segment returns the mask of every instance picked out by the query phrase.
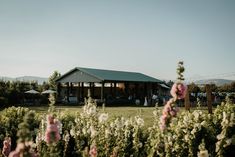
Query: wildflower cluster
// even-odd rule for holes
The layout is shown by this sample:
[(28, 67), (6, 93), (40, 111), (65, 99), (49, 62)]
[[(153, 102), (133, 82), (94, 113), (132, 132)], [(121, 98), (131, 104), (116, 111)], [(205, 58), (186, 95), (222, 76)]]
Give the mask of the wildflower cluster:
[[(41, 133), (42, 123), (39, 130), (42, 136), (35, 138), (35, 132), (34, 128), (39, 128), (38, 126), (34, 124), (38, 117), (31, 113), (23, 118), (23, 122), (19, 125), (17, 145), (14, 148), (11, 134), (4, 134), (6, 138), (1, 141), (1, 150), (2, 156), (8, 156), (9, 150), (11, 151), (11, 155), (18, 156), (59, 156), (63, 157), (76, 156), (91, 156), (96, 157), (107, 156), (111, 157), (126, 156), (147, 156), (151, 157), (156, 156), (162, 157), (167, 156), (187, 156), (191, 157), (198, 156), (233, 156), (235, 148), (235, 127), (234, 118), (235, 108), (234, 104), (224, 103), (216, 108), (213, 115), (204, 112), (200, 110), (194, 110), (193, 112), (183, 111), (176, 117), (172, 118), (166, 131), (161, 131), (159, 127), (159, 117), (160, 113), (156, 109), (153, 113), (157, 120), (152, 127), (146, 128), (144, 121), (141, 116), (138, 115), (130, 118), (118, 117), (111, 119), (108, 113), (102, 112), (100, 113), (94, 101), (91, 99), (86, 101), (83, 111), (72, 118), (72, 114), (60, 115), (50, 117), (48, 113), (48, 121), (43, 119), (44, 127), (44, 132)], [(53, 143), (47, 143), (45, 139), (47, 130), (47, 123), (54, 123), (57, 118), (63, 123), (63, 132), (61, 132), (61, 124), (58, 130), (53, 133), (52, 139), (55, 139), (55, 133), (59, 133), (61, 137), (60, 140), (48, 140)], [(3, 119), (7, 115), (4, 113), (0, 115), (0, 127), (8, 128)], [(10, 108), (9, 111), (17, 111)], [(19, 112), (24, 110), (20, 109)], [(6, 119), (8, 123), (10, 121)]]

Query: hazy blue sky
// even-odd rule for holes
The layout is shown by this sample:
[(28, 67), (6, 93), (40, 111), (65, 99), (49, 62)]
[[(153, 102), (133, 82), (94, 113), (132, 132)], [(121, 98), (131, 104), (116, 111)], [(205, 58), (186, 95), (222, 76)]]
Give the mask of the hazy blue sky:
[(189, 79), (214, 78), (216, 77), (220, 78), (235, 79), (235, 0), (92, 0), (11, 0), (0, 0), (0, 76), (8, 76), (13, 77), (25, 75), (47, 77), (51, 75), (55, 69), (63, 74), (73, 68), (79, 66), (84, 67), (141, 72), (160, 79), (176, 79), (176, 74), (175, 70), (178, 60), (184, 60), (186, 69), (185, 77)]

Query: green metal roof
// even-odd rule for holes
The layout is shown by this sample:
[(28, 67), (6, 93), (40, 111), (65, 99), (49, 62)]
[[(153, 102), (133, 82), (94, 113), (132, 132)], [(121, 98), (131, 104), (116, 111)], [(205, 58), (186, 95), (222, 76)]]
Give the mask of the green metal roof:
[(56, 80), (58, 82), (65, 79), (68, 81), (70, 76), (74, 74), (79, 71), (84, 73), (92, 77), (96, 80), (99, 80), (99, 82), (106, 81), (110, 81), (129, 82), (154, 82), (161, 83), (162, 81), (152, 77), (146, 75), (141, 73), (133, 72), (120, 71), (110, 70), (96, 69), (90, 68), (76, 67), (60, 77), (60, 78)]
[(95, 69), (87, 68), (77, 67), (77, 69), (89, 74), (95, 77), (104, 81), (123, 81), (140, 82), (162, 82), (162, 81), (146, 75), (142, 74), (143, 73), (131, 72), (119, 71), (109, 70)]

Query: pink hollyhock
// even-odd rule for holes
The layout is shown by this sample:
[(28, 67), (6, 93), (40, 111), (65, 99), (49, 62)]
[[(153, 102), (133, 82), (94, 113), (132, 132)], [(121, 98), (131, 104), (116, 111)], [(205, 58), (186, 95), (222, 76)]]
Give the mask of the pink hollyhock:
[(3, 143), (3, 147), (2, 154), (7, 157), (10, 153), (11, 151), (11, 138), (6, 138)]
[(20, 153), (15, 150), (16, 151), (12, 151), (9, 155), (9, 157), (20, 157)]
[(22, 157), (25, 152), (23, 151), (30, 151), (28, 152), (29, 156), (30, 157), (38, 157), (38, 156), (34, 151), (30, 150), (31, 144), (31, 142), (27, 142), (23, 143), (18, 143), (16, 149), (10, 153), (8, 157)]
[(97, 150), (96, 146), (92, 146), (92, 147), (89, 152), (89, 155), (92, 157), (97, 157)]
[(187, 86), (181, 83), (174, 83), (174, 85), (172, 87), (170, 92), (172, 96), (176, 99), (181, 99), (185, 98), (187, 90)]
[(45, 134), (45, 139), (46, 143), (50, 143), (57, 142), (59, 141), (61, 137), (60, 138), (59, 130), (58, 121), (54, 119), (54, 117), (50, 115), (48, 115), (47, 118), (47, 126)]
[(160, 128), (161, 130), (165, 130), (165, 129), (173, 116), (174, 117), (176, 116), (178, 111), (180, 110), (172, 105), (175, 103), (174, 98), (171, 98), (166, 104), (164, 107), (162, 112), (162, 116), (160, 118)]

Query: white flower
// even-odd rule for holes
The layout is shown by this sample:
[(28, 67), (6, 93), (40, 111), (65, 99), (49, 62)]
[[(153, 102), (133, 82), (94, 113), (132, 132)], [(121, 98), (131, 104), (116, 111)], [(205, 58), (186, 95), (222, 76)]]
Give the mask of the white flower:
[(116, 126), (117, 129), (122, 129), (123, 125), (121, 121), (120, 119), (119, 121), (118, 117), (114, 122)]
[(96, 107), (95, 106), (91, 106), (88, 111), (87, 114), (90, 115), (97, 113), (96, 112)]
[(64, 137), (64, 139), (67, 143), (68, 142), (70, 138), (68, 133), (66, 133)]
[(141, 148), (142, 148), (143, 145), (142, 142), (139, 142), (138, 147)]
[(200, 119), (199, 118), (199, 113), (196, 111), (194, 111), (193, 114), (196, 120)]
[(194, 127), (193, 130), (192, 129), (191, 133), (193, 136), (197, 131)]
[(110, 129), (105, 129), (105, 138), (108, 138), (109, 137), (111, 133)]
[(225, 142), (227, 143), (223, 146), (226, 147), (232, 144), (232, 138), (231, 138), (229, 140), (228, 138)]
[(108, 114), (107, 113), (103, 113), (98, 117), (100, 118), (98, 118), (100, 123), (102, 123), (106, 122), (108, 118)]
[(110, 127), (113, 128), (115, 127), (115, 124), (112, 122), (111, 121)]
[(136, 118), (135, 116), (135, 120), (138, 126), (143, 127), (144, 125), (144, 120), (141, 118), (137, 116)]
[(94, 137), (97, 135), (97, 131), (96, 131), (94, 126), (92, 126), (90, 127), (91, 135), (92, 139)]
[(184, 137), (185, 141), (189, 141), (190, 139), (189, 140), (189, 135), (187, 134), (186, 133)]
[(226, 121), (227, 115), (224, 111), (223, 114), (223, 121), (222, 119), (223, 122)]
[(201, 122), (202, 127), (203, 126), (206, 126), (207, 124), (205, 120)]
[(125, 126), (129, 126), (131, 123), (129, 119), (127, 119), (124, 124)]
[(207, 150), (203, 150), (199, 152), (198, 152), (197, 156), (200, 157), (209, 157), (208, 151)]
[(219, 134), (218, 136), (217, 134), (217, 139), (220, 140), (224, 138), (224, 135), (223, 134)]
[(73, 136), (75, 136), (75, 132), (74, 129), (71, 129), (70, 131), (70, 135)]
[(83, 127), (82, 130), (82, 132), (85, 136), (87, 133), (87, 132), (86, 128)]

